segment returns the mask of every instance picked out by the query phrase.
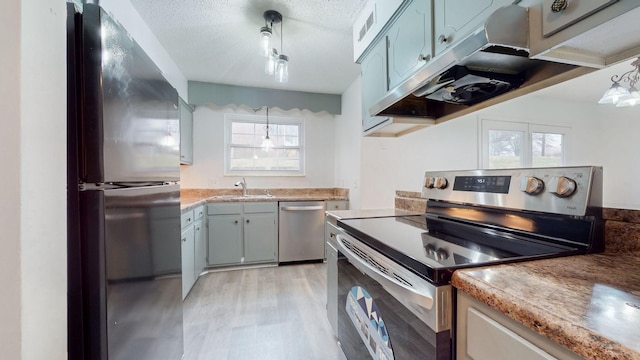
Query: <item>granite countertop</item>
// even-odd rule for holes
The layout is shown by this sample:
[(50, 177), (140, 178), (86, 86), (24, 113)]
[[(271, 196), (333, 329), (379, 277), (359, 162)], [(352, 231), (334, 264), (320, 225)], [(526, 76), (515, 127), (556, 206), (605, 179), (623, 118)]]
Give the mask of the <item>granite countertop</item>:
[(452, 285), (476, 299), (501, 312), (516, 321), (587, 359), (640, 359), (640, 254), (609, 254), (605, 253), (542, 260), (455, 271), (452, 280)]
[(348, 200), (348, 190), (344, 189), (327, 189), (321, 188), (319, 189), (250, 189), (249, 196), (243, 197), (240, 191), (235, 189), (187, 189), (181, 191), (181, 211), (190, 210), (207, 203), (242, 202), (262, 202), (267, 201), (271, 202), (286, 201), (317, 201)]

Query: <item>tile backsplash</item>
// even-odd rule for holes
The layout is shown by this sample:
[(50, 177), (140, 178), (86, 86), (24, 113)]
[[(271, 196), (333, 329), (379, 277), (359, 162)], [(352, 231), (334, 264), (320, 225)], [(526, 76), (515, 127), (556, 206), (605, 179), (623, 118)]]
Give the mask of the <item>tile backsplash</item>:
[[(603, 208), (603, 218), (605, 222), (605, 252), (610, 253), (636, 253), (640, 254), (640, 210)], [(409, 211), (422, 212), (426, 212), (426, 199), (421, 198), (419, 192), (400, 191), (396, 191), (395, 200), (395, 208)]]

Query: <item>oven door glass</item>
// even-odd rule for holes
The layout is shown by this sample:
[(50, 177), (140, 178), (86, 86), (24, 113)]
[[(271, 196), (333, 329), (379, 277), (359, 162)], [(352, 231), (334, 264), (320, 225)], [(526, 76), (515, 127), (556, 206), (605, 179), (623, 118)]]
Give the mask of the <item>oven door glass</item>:
[(394, 359), (398, 360), (411, 359), (451, 359), (451, 339), (449, 330), (437, 333), (384, 289), (382, 285), (352, 265), (346, 257), (338, 252), (338, 339), (342, 350), (348, 360), (369, 359)]

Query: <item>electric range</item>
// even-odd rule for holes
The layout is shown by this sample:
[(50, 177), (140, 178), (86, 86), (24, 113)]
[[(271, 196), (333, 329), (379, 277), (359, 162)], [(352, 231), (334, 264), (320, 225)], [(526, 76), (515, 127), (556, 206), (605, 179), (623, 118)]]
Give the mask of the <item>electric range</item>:
[[(395, 358), (451, 359), (453, 353), (451, 329), (454, 305), (450, 279), (456, 269), (503, 263), (598, 252), (603, 250), (602, 201), (602, 168), (591, 166), (576, 167), (426, 172), (422, 188), (422, 197), (427, 199), (427, 211), (420, 215), (338, 220), (336, 238), (338, 257), (338, 337), (342, 350), (348, 359)], [(407, 320), (413, 325), (406, 328)]]

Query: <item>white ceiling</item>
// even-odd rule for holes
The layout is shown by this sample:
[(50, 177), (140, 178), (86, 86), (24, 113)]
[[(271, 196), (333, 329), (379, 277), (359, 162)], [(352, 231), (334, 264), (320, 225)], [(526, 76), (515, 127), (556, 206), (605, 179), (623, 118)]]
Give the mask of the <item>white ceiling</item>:
[[(257, 87), (337, 94), (341, 94), (359, 74), (359, 65), (353, 63), (352, 34), (351, 25), (367, 0), (130, 0), (142, 17), (188, 80)], [(263, 12), (272, 9), (278, 11), (283, 15), (284, 53), (289, 56), (289, 82), (282, 85), (264, 73), (264, 58), (258, 54), (259, 30), (264, 25)], [(610, 80), (611, 75), (623, 73), (631, 69), (631, 60), (540, 91), (534, 94), (573, 101), (595, 103), (611, 84)], [(274, 25), (274, 34), (279, 52), (280, 25)]]
[[(351, 25), (367, 0), (140, 0), (130, 1), (188, 80), (258, 87), (336, 94), (341, 94), (359, 74), (359, 66), (353, 62), (352, 37)], [(259, 55), (259, 30), (265, 24), (263, 13), (267, 10), (276, 10), (283, 15), (283, 53), (280, 48), (280, 25), (274, 25), (274, 38), (277, 43), (276, 49), (289, 57), (289, 83), (281, 84), (264, 72), (264, 58)]]

